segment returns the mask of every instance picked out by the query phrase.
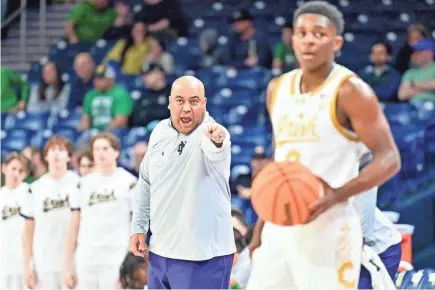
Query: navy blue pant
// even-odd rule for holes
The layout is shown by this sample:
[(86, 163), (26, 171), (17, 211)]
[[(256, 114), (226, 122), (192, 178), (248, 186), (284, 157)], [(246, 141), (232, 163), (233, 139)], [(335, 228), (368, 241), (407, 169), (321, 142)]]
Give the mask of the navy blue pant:
[[(390, 276), (394, 282), (394, 278), (399, 266), (402, 252), (401, 243), (396, 244), (390, 247), (379, 255), (380, 258), (384, 264)], [(363, 266), (361, 266), (360, 277), (358, 287), (358, 289), (372, 289), (372, 284), (370, 272)]]
[(233, 260), (233, 254), (224, 256), (216, 257), (209, 260), (201, 261), (191, 261), (166, 258), (149, 252), (148, 289), (229, 289), (229, 283)]

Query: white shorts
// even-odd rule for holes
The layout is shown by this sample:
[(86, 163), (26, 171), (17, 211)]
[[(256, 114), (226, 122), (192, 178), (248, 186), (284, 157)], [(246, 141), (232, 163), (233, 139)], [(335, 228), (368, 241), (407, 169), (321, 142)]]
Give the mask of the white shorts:
[(4, 274), (0, 273), (0, 289), (6, 289), (4, 290), (15, 289), (24, 289), (24, 276), (21, 274)]
[(289, 227), (278, 226), (270, 223), (265, 224), (262, 234), (262, 245), (253, 253), (253, 269), (246, 289), (357, 289), (361, 262), (362, 238), (360, 223), (358, 216), (355, 210), (350, 204), (346, 203), (334, 207), (309, 224)]
[(116, 289), (119, 276), (120, 266), (96, 266), (77, 263), (76, 267), (77, 275), (78, 282), (77, 289)]
[(64, 289), (63, 276), (61, 271), (41, 271), (35, 270), (36, 276), (36, 288), (39, 289)]

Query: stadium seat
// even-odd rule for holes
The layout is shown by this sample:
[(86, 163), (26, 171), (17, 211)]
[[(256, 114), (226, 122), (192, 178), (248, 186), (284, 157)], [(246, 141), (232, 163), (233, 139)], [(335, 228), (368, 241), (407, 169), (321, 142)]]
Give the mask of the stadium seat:
[(5, 129), (5, 123), (8, 115), (6, 114), (8, 113), (1, 113), (1, 130)]
[(252, 155), (253, 155), (257, 146), (258, 145), (252, 142), (238, 141), (233, 141), (232, 144), (232, 162), (235, 164), (250, 164)]
[(265, 126), (249, 126), (233, 125), (228, 127), (228, 130), (231, 135), (231, 137), (232, 141), (237, 142), (251, 142), (257, 145), (258, 146), (263, 146), (263, 148), (266, 144), (266, 131), (264, 127)]
[(99, 39), (90, 49), (90, 53), (94, 61), (97, 65), (100, 64), (112, 48), (116, 43), (116, 41), (111, 40), (107, 40)]
[(83, 113), (75, 110), (70, 111), (65, 110), (60, 112), (56, 115), (54, 117), (53, 125), (57, 128), (71, 128), (75, 129), (79, 126)]
[(261, 96), (260, 98), (262, 92), (258, 90), (244, 89), (245, 88), (239, 89), (223, 88), (220, 90), (210, 98), (211, 104), (219, 106), (223, 103), (235, 105), (245, 105), (250, 106), (253, 102), (257, 102), (261, 101)]
[(19, 112), (9, 116), (6, 129), (22, 129), (30, 131), (35, 133), (42, 130), (47, 129), (50, 119), (50, 113), (31, 113)]
[(259, 68), (255, 68), (257, 69), (243, 70), (229, 69), (224, 72), (220, 74), (216, 80), (216, 85), (219, 87), (237, 88), (241, 88), (257, 90), (261, 90), (265, 88), (266, 84), (266, 74), (264, 70)]
[(52, 131), (47, 129), (48, 130), (43, 130), (36, 133), (31, 139), (31, 146), (36, 148), (43, 149), (47, 141), (53, 136), (53, 132)]
[(12, 130), (5, 131), (1, 130), (1, 141), (2, 155), (4, 151), (5, 155), (6, 154), (13, 151), (21, 151), (26, 147), (30, 145), (31, 137), (31, 132), (21, 129), (10, 129)]
[(74, 128), (62, 127), (57, 127), (57, 126), (52, 129), (54, 135), (58, 135), (63, 136), (69, 139), (73, 144), (74, 145), (79, 135), (80, 135), (78, 131)]
[(148, 141), (149, 135), (149, 134), (146, 128), (142, 127), (136, 127), (138, 128), (134, 128), (130, 129), (128, 133), (125, 137), (125, 146), (130, 147), (134, 146), (137, 142), (142, 141)]

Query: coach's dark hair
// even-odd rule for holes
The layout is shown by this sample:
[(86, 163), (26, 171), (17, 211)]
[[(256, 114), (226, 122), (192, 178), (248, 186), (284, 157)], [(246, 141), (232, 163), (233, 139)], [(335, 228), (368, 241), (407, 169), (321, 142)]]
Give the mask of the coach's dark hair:
[(383, 45), (385, 48), (388, 55), (391, 56), (393, 52), (393, 49), (391, 45), (387, 42), (383, 40), (378, 40), (380, 41), (376, 41), (372, 46), (372, 47), (376, 45)]
[(136, 286), (136, 283), (133, 276), (136, 271), (143, 265), (148, 263), (148, 257), (143, 257), (135, 256), (132, 252), (128, 252), (124, 260), (121, 265), (119, 274), (120, 278), (119, 277), (122, 288), (123, 289), (141, 289)]
[(326, 17), (333, 23), (336, 28), (338, 36), (342, 34), (344, 30), (344, 24), (345, 24), (344, 20), (343, 15), (335, 6), (325, 1), (312, 1), (304, 4), (297, 9), (294, 13), (293, 23), (295, 23), (298, 17), (304, 14), (316, 14), (321, 15)]

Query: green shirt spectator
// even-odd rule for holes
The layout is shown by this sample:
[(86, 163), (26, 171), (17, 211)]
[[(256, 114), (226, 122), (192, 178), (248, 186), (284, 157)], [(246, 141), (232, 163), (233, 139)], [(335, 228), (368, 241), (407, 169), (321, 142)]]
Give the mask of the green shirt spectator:
[(298, 67), (297, 62), (292, 46), (292, 35), (293, 31), (292, 22), (288, 21), (283, 27), (281, 33), (281, 42), (276, 45), (274, 51), (272, 69), (278, 69), (288, 71), (292, 70)]
[[(1, 80), (0, 78), (1, 86), (1, 112), (10, 112), (15, 111), (18, 109), (22, 110), (25, 109), (25, 105), (27, 102), (29, 95), (30, 87), (27, 81), (22, 80), (21, 75), (12, 70), (8, 68), (0, 68), (1, 76)], [(17, 88), (20, 92), (20, 96), (18, 99), (17, 92)]]
[(85, 114), (80, 125), (79, 131), (91, 128), (102, 130), (123, 128), (127, 124), (128, 118), (132, 112), (133, 108), (133, 102), (127, 91), (120, 87), (114, 85), (114, 80), (115, 74), (111, 68), (105, 68), (104, 66), (100, 65), (97, 69), (94, 81), (95, 89), (89, 91), (85, 96), (83, 109)]
[(398, 95), (400, 100), (409, 100), (412, 102), (427, 101), (431, 101), (435, 103), (435, 67), (434, 56), (435, 46), (431, 39), (422, 39), (413, 46), (414, 51), (411, 57), (412, 61), (417, 67), (412, 68), (405, 72), (404, 76), (402, 77), (402, 81)]
[(68, 36), (70, 42), (75, 43), (79, 41), (88, 42), (94, 42), (101, 38), (106, 30), (113, 25), (117, 17), (117, 12), (112, 8), (108, 8), (108, 1), (94, 0), (91, 0), (80, 3), (72, 9), (67, 26)]

